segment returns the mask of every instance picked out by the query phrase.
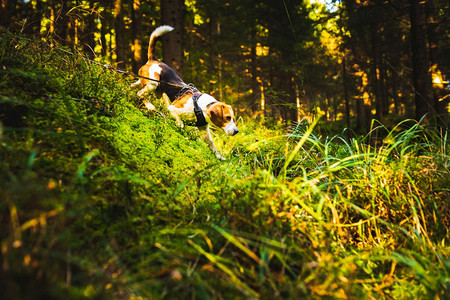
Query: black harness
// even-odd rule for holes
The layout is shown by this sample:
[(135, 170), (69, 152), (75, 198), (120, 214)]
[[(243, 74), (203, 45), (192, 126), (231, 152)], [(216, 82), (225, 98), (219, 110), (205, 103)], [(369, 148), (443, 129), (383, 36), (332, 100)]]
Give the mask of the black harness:
[(193, 92), (192, 100), (193, 98), (194, 111), (197, 121), (195, 125), (197, 127), (201, 127), (207, 125), (202, 109), (200, 108), (198, 104), (198, 100), (202, 94), (197, 90)]
[(192, 96), (194, 108), (194, 112), (197, 120), (194, 124), (190, 124), (193, 126), (200, 127), (206, 126), (208, 124), (207, 123), (202, 110), (199, 106), (198, 104), (198, 100), (203, 94), (200, 92), (198, 90), (193, 84), (189, 84), (182, 88), (178, 94), (177, 94), (176, 98), (180, 98), (181, 97), (187, 92), (192, 92)]

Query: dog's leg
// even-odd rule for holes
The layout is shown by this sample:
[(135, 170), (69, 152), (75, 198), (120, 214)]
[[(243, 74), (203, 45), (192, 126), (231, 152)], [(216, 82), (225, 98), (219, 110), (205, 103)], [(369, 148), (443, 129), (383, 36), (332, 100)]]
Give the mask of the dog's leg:
[(143, 102), (145, 106), (148, 110), (152, 111), (156, 110), (155, 106), (150, 102), (149, 101), (145, 101)]
[(176, 121), (176, 125), (179, 127), (183, 128), (184, 126), (184, 125), (183, 121), (182, 121), (177, 108), (173, 105), (169, 105), (168, 108), (168, 109), (170, 113), (174, 118)]
[(202, 138), (206, 143), (214, 155), (220, 160), (225, 160), (225, 159), (219, 152), (215, 146), (214, 142), (213, 142), (211, 134), (209, 130), (209, 125), (205, 125), (207, 126), (199, 127), (199, 130)]
[[(148, 80), (143, 88), (137, 93), (138, 97), (143, 98), (144, 98), (150, 94), (155, 92), (159, 84), (161, 68), (156, 64), (154, 64), (148, 69), (149, 75), (148, 75), (151, 80)], [(156, 110), (155, 106), (148, 101), (144, 101), (144, 104), (148, 110)]]
[[(137, 94), (140, 99), (145, 98), (152, 94), (156, 89), (158, 85), (157, 83), (151, 82), (149, 81)], [(144, 100), (143, 102), (145, 106), (148, 110), (153, 110), (157, 109), (155, 107), (150, 101)]]
[(169, 105), (170, 107), (171, 103), (169, 96), (165, 93), (163, 93), (162, 96), (163, 99), (167, 109), (169, 110)]
[(139, 98), (145, 98), (148, 94), (153, 93), (157, 86), (157, 84), (155, 85), (154, 83), (148, 82), (137, 94)]
[(143, 90), (140, 91), (146, 90), (145, 91), (145, 93), (154, 92), (157, 88), (159, 84), (160, 76), (162, 70), (160, 66), (157, 64), (153, 64), (149, 67), (148, 72), (148, 76), (150, 80), (146, 80), (146, 84)]
[(131, 89), (135, 89), (139, 87), (140, 85), (141, 87), (141, 82), (139, 78), (138, 80), (130, 85), (130, 86)]

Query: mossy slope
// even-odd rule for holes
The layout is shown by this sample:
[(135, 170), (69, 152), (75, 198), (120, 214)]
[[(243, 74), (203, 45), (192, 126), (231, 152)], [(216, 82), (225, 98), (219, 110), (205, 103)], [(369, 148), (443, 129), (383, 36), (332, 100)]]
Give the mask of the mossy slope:
[(4, 299), (43, 299), (252, 298), (445, 298), (448, 294), (449, 182), (447, 138), (430, 134), (418, 123), (408, 129), (387, 131), (384, 141), (374, 149), (364, 138), (350, 140), (317, 136), (310, 126), (301, 124), (288, 133), (268, 129), (251, 120), (239, 123), (240, 135), (229, 138), (217, 133), (216, 142), (228, 160), (217, 161), (204, 143), (198, 140), (194, 129), (179, 129), (163, 110), (159, 113), (146, 112), (128, 86), (131, 80), (59, 48), (3, 32), (0, 38), (0, 116), (2, 123), (0, 142), (0, 213), (2, 264), (0, 274), (0, 290)]

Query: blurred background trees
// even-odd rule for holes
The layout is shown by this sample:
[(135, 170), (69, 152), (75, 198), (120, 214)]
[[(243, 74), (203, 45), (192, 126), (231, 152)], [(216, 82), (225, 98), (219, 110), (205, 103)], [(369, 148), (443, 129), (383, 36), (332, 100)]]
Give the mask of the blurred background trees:
[(176, 30), (164, 37), (162, 46), (158, 46), (158, 56), (180, 73), (186, 82), (192, 82), (200, 89), (236, 107), (238, 114), (261, 118), (271, 122), (297, 122), (314, 113), (323, 112), (326, 120), (335, 124), (336, 128), (349, 127), (360, 132), (366, 132), (374, 118), (385, 123), (396, 122), (401, 119), (426, 117), (429, 122), (443, 126), (447, 124), (449, 85), (448, 81), (450, 49), (449, 2), (442, 0), (391, 0), (344, 0), (340, 1), (248, 0), (135, 0), (131, 1), (79, 0), (66, 1), (56, 0), (1, 0), (1, 25), (13, 31), (19, 31), (81, 51), (93, 59), (114, 63), (117, 67), (135, 72), (146, 61), (148, 38), (153, 29), (162, 24), (172, 25)]

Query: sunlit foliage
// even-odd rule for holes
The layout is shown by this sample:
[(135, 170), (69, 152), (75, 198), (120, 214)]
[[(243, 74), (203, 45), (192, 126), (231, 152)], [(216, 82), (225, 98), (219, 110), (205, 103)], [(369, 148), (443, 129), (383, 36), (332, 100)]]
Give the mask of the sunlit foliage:
[(449, 293), (449, 161), (448, 136), (438, 135), (416, 121), (405, 121), (390, 129), (373, 121), (369, 135), (349, 139), (346, 131), (336, 136), (318, 116), (288, 128), (267, 120), (270, 128), (255, 119), (239, 118), (240, 134), (230, 138), (215, 132), (218, 147), (228, 157), (226, 162), (217, 161), (204, 143), (198, 142), (195, 128), (178, 129), (161, 106), (156, 113), (144, 111), (136, 95), (127, 88), (132, 79), (112, 72), (62, 48), (3, 31), (0, 37), (0, 200), (0, 241), (1, 245), (0, 294), (2, 299), (105, 299), (272, 298), (445, 299)]

